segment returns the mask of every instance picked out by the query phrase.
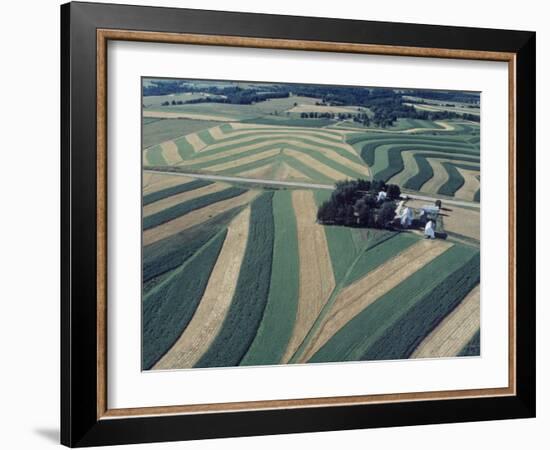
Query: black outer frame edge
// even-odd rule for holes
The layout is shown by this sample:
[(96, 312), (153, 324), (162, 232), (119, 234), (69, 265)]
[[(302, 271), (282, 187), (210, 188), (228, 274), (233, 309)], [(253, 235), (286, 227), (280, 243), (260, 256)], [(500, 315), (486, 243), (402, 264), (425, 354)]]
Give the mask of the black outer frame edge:
[[(61, 442), (68, 446), (84, 446), (339, 430), (380, 427), (535, 417), (535, 303), (531, 300), (535, 298), (534, 245), (535, 178), (535, 34), (530, 32), (316, 18), (89, 3), (72, 3), (61, 6), (61, 123), (61, 222), (62, 226), (61, 247)], [(517, 174), (522, 183), (517, 185), (518, 198), (523, 198), (517, 207), (517, 293), (527, 300), (517, 303), (517, 395), (513, 397), (480, 398), (296, 409), (109, 419), (96, 419), (96, 219), (96, 28), (282, 38), (414, 46), (497, 51), (517, 53)]]

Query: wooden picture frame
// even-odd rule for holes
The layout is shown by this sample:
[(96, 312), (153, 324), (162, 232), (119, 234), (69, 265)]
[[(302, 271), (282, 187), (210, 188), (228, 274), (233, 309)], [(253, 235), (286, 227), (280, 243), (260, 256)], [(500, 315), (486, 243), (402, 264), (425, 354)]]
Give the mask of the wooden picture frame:
[[(61, 442), (69, 447), (335, 430), (423, 424), (534, 417), (535, 413), (535, 86), (535, 33), (531, 32), (374, 22), (86, 3), (69, 3), (61, 7), (61, 117), (62, 287), (61, 309)], [(509, 276), (509, 386), (504, 388), (252, 402), (218, 403), (198, 406), (180, 405), (126, 409), (110, 409), (107, 404), (107, 362), (106, 358), (107, 326), (106, 287), (107, 259), (106, 184), (108, 167), (106, 154), (107, 136), (106, 100), (107, 96), (107, 44), (110, 40), (317, 51), (500, 61), (507, 61), (509, 70)]]

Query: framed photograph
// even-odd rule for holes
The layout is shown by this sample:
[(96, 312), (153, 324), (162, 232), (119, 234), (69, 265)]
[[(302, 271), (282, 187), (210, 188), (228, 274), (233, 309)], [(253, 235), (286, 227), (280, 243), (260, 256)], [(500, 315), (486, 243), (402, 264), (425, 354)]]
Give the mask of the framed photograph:
[(535, 33), (530, 32), (70, 2), (61, 7), (62, 98), (62, 194), (61, 441), (68, 447), (535, 417)]

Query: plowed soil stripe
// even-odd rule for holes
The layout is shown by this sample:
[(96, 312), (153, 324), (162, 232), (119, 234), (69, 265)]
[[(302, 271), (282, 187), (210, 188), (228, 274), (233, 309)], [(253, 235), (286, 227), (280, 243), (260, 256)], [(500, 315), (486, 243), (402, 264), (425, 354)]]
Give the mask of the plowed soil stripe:
[(452, 244), (439, 240), (423, 240), (404, 251), (384, 264), (380, 266), (361, 279), (341, 291), (331, 309), (322, 321), (315, 334), (309, 341), (298, 362), (306, 362), (332, 337), (354, 317), (383, 295), (449, 248)]
[(153, 243), (206, 221), (206, 220), (235, 207), (244, 205), (250, 202), (258, 193), (257, 191), (249, 191), (239, 196), (215, 203), (193, 211), (156, 227), (143, 231), (143, 245), (145, 246)]
[(193, 133), (186, 135), (185, 138), (189, 144), (193, 147), (194, 151), (197, 152), (201, 150), (206, 147), (206, 145), (198, 135), (197, 133)]
[(297, 315), (291, 338), (281, 362), (286, 363), (293, 355), (311, 327), (328, 299), (335, 286), (335, 282), (326, 237), (323, 226), (316, 223), (316, 214), (317, 208), (312, 191), (292, 191), (292, 202), (297, 220), (297, 232), (300, 267), (300, 283)]
[(411, 356), (411, 358), (425, 358), (448, 357), (456, 356), (471, 339), (480, 327), (480, 288), (478, 284), (462, 301), (421, 343)]
[(154, 367), (154, 369), (192, 368), (208, 348), (220, 330), (233, 298), (247, 242), (250, 214), (250, 208), (245, 208), (231, 223), (228, 229), (228, 233), (217, 261), (213, 269), (201, 301), (190, 323), (176, 342)]

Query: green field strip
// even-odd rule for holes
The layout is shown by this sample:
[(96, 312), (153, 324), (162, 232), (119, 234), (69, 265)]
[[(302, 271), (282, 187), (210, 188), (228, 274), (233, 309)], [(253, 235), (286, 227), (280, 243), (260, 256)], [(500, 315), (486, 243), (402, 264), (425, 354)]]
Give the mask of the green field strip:
[[(337, 284), (345, 277), (347, 271), (353, 263), (361, 249), (357, 247), (352, 234), (354, 230), (352, 228), (337, 226), (323, 226), (326, 237), (334, 275)], [(314, 195), (317, 206), (319, 206), (330, 198), (331, 192), (317, 190)]]
[[(259, 147), (258, 149), (294, 146), (298, 149), (306, 149), (292, 143), (291, 141), (296, 141), (315, 148), (324, 148), (352, 161), (359, 164), (363, 164), (363, 160), (355, 154), (340, 147), (328, 144), (322, 144), (304, 137), (285, 136), (274, 138), (261, 137), (263, 136), (258, 137), (255, 136), (248, 140), (242, 142), (230, 143), (226, 146), (213, 149), (206, 148), (199, 153), (195, 154), (195, 158), (200, 158), (220, 154), (220, 158), (223, 157), (223, 153), (233, 150), (258, 144), (265, 143), (265, 146)], [(245, 152), (238, 154), (240, 155), (245, 154)], [(190, 163), (193, 164), (191, 159)], [(234, 155), (233, 158), (238, 155)]]
[(392, 235), (387, 239), (370, 248), (362, 254), (346, 278), (344, 287), (350, 285), (362, 278), (370, 272), (408, 248), (420, 239), (415, 234), (403, 232)]
[(386, 141), (405, 141), (400, 143), (409, 143), (412, 141), (429, 144), (436, 145), (443, 143), (452, 144), (459, 144), (468, 146), (468, 143), (460, 136), (450, 134), (440, 135), (411, 134), (407, 135), (402, 133), (397, 133), (368, 132), (364, 133), (355, 133), (346, 137), (346, 142), (352, 145), (364, 143), (372, 143)]
[(178, 150), (178, 153), (182, 159), (183, 161), (190, 159), (195, 155), (195, 151), (193, 147), (187, 140), (185, 137), (182, 137), (173, 141), (176, 145)]
[[(433, 168), (427, 158), (442, 158), (460, 161), (468, 161), (474, 163), (479, 163), (479, 159), (474, 158), (462, 157), (442, 156), (437, 154), (421, 153), (413, 155), (419, 170), (416, 174), (408, 179), (403, 185), (404, 188), (414, 190), (420, 190), (424, 184), (434, 176)], [(445, 163), (442, 163), (443, 166)], [(454, 195), (454, 193), (450, 195)]]
[(157, 278), (181, 265), (192, 256), (208, 241), (216, 234), (228, 225), (228, 224), (244, 207), (237, 207), (216, 216), (205, 222), (144, 247), (143, 252), (142, 278), (144, 283), (148, 283), (151, 280)]
[(438, 193), (443, 195), (454, 196), (455, 192), (459, 189), (464, 185), (465, 181), (463, 177), (457, 169), (457, 167), (463, 169), (480, 171), (480, 166), (471, 166), (462, 164), (458, 164), (447, 162), (443, 162), (442, 165), (445, 169), (449, 175), (449, 179), (438, 189)]
[(409, 357), (427, 335), (436, 328), (439, 323), (450, 313), (479, 282), (480, 276), (480, 263), (479, 252), (474, 249), (469, 249), (471, 253), (475, 253), (462, 266), (450, 274), (429, 292), (424, 295), (372, 345), (366, 350), (360, 359), (367, 360), (403, 359)]
[(278, 157), (281, 161), (286, 163), (293, 168), (299, 171), (305, 175), (313, 181), (321, 183), (330, 184), (330, 185), (334, 184), (334, 180), (328, 177), (300, 161), (291, 156), (282, 154), (284, 155)]
[(185, 135), (205, 129), (213, 127), (221, 122), (187, 119), (180, 118), (176, 119), (156, 118), (143, 118), (143, 123), (142, 144), (144, 149), (167, 141), (174, 140)]
[(151, 368), (173, 345), (190, 321), (201, 299), (222, 246), (225, 239), (226, 229), (211, 238), (212, 239), (161, 283), (154, 287), (144, 298), (142, 304), (142, 368), (146, 370)]
[(147, 152), (146, 153), (146, 158), (148, 165), (157, 166), (164, 166), (168, 165), (162, 154), (162, 149), (159, 144), (153, 147), (143, 151)]
[(174, 195), (204, 187), (213, 184), (213, 181), (199, 180), (195, 180), (193, 181), (184, 183), (164, 189), (148, 194), (143, 196), (142, 204), (145, 206), (155, 202), (169, 197)]
[(481, 352), (480, 351), (480, 331), (479, 328), (472, 338), (464, 347), (458, 354), (457, 356), (480, 356)]
[[(405, 166), (401, 153), (405, 151), (433, 151), (433, 148), (427, 149), (423, 149), (412, 146), (410, 147), (393, 147), (379, 156), (375, 164), (371, 169), (373, 176), (377, 179), (387, 181), (391, 178), (404, 170)], [(479, 162), (479, 158), (475, 155), (470, 156), (466, 155), (449, 154), (443, 153), (416, 153), (414, 156), (415, 160), (419, 166), (419, 178), (423, 179), (425, 169), (426, 165), (422, 163), (419, 155), (426, 155), (425, 158), (436, 158), (455, 159), (458, 161)], [(433, 170), (430, 177), (433, 176)]]
[(244, 158), (262, 153), (274, 149), (281, 148), (294, 150), (309, 155), (318, 161), (351, 178), (362, 178), (366, 176), (358, 172), (333, 160), (319, 152), (310, 149), (306, 149), (290, 144), (274, 143), (272, 144), (267, 144), (264, 146), (243, 152), (236, 155), (230, 155), (201, 163), (193, 164), (189, 164), (185, 166), (187, 168), (208, 170), (209, 167), (229, 162), (237, 161)]
[(256, 335), (263, 316), (268, 298), (272, 269), (274, 237), (274, 221), (272, 205), (273, 192), (266, 192), (251, 203), (250, 223), (248, 239), (244, 257), (240, 270), (236, 288), (231, 304), (218, 334), (194, 367), (228, 367), (238, 365), (250, 347)]
[(279, 159), (279, 155), (275, 155), (273, 156), (248, 163), (233, 168), (222, 170), (223, 174), (228, 175), (237, 175), (243, 172), (259, 168), (260, 167), (271, 164)]
[(149, 229), (167, 222), (186, 214), (192, 211), (220, 201), (232, 198), (247, 192), (247, 189), (243, 189), (234, 187), (231, 187), (226, 189), (189, 200), (178, 204), (154, 214), (143, 218), (143, 230)]
[(287, 191), (277, 191), (273, 199), (274, 223), (274, 234), (273, 257), (270, 286), (266, 308), (257, 333), (248, 351), (239, 365), (256, 365), (279, 364), (292, 334), (298, 305), (299, 287), (299, 261), (296, 220), (291, 198), (291, 193)]
[(207, 145), (210, 145), (216, 142), (216, 141), (211, 135), (208, 129), (198, 132), (197, 134), (202, 141)]
[(235, 140), (260, 135), (258, 136), (269, 134), (275, 134), (289, 137), (295, 135), (311, 136), (326, 140), (327, 142), (342, 143), (342, 139), (333, 133), (327, 132), (320, 130), (299, 128), (279, 127), (273, 127), (269, 128), (232, 129), (229, 131), (222, 130), (224, 134), (223, 139), (219, 139), (214, 143), (228, 143)]
[[(310, 362), (357, 361), (387, 332), (413, 307), (431, 293), (454, 273), (471, 260), (473, 255), (478, 255), (477, 250), (464, 246), (454, 245), (385, 294), (352, 319), (341, 329), (311, 358)], [(446, 289), (453, 285), (445, 284)]]

